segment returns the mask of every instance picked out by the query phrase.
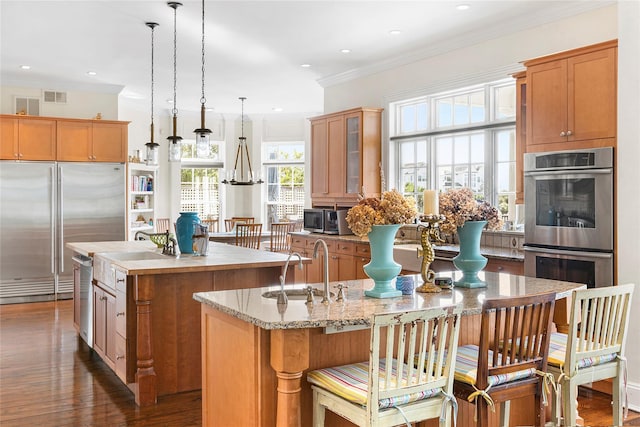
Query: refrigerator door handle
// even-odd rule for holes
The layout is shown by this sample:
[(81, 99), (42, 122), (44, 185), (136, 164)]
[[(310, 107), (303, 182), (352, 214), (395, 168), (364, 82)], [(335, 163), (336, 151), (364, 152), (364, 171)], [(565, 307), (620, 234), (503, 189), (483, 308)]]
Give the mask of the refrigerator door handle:
[(51, 244), (51, 273), (55, 274), (55, 247), (56, 243), (55, 236), (56, 223), (55, 225), (56, 217), (56, 179), (55, 166), (50, 166), (51, 188), (51, 196), (50, 205), (51, 215), (50, 219), (51, 229)]
[(64, 220), (63, 216), (64, 212), (63, 199), (64, 199), (63, 188), (63, 179), (64, 177), (63, 168), (59, 166), (58, 169), (58, 199), (59, 203), (58, 208), (58, 218), (59, 226), (57, 227), (58, 231), (58, 245), (59, 243), (58, 260), (59, 267), (58, 274), (65, 272), (64, 271)]

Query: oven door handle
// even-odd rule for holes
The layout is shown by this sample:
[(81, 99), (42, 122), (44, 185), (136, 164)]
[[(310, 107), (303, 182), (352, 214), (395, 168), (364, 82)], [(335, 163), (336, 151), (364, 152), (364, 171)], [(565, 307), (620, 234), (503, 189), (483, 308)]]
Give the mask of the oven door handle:
[(576, 176), (595, 175), (604, 175), (613, 173), (613, 168), (601, 168), (599, 169), (578, 170), (572, 169), (558, 170), (536, 171), (528, 171), (524, 173), (524, 176), (541, 177), (551, 177), (562, 176), (569, 179)]
[(594, 252), (576, 251), (560, 250), (548, 248), (541, 248), (526, 246), (524, 246), (524, 251), (527, 252), (547, 254), (554, 254), (566, 256), (574, 256), (595, 258), (610, 259), (614, 256), (610, 253)]

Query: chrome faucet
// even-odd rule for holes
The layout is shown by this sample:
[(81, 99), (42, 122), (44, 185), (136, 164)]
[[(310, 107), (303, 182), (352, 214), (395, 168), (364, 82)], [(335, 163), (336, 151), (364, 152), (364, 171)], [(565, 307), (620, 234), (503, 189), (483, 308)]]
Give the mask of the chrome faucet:
[(330, 302), (329, 297), (329, 275), (328, 264), (329, 260), (328, 249), (326, 244), (324, 240), (320, 239), (317, 239), (314, 245), (313, 254), (313, 259), (317, 259), (318, 246), (323, 245), (323, 253), (324, 257), (323, 262), (323, 280), (324, 294), (322, 299), (322, 303), (327, 304)]
[(297, 256), (299, 260), (298, 265), (299, 265), (299, 269), (303, 269), (302, 259), (301, 255), (296, 252), (291, 252), (288, 257), (282, 271), (282, 273), (279, 277), (281, 287), (281, 291), (278, 295), (277, 300), (277, 304), (288, 304), (288, 299), (284, 289), (285, 282), (288, 268), (290, 260), (292, 256)]

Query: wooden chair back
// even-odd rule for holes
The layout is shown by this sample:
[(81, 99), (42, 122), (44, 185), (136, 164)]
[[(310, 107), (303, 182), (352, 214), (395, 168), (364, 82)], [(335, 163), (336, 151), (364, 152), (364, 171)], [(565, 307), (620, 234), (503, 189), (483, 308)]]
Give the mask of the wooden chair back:
[(254, 223), (256, 218), (252, 217), (231, 217), (233, 218), (223, 220), (225, 221), (225, 231), (228, 232), (232, 231), (236, 223)]
[(569, 331), (565, 356), (564, 373), (570, 377), (574, 375), (577, 369), (577, 362), (583, 359), (599, 357), (616, 353), (623, 356), (626, 342), (626, 332), (628, 326), (631, 300), (635, 284), (630, 284), (614, 286), (579, 290), (573, 291)]
[(166, 231), (170, 231), (170, 219), (168, 218), (156, 218), (156, 231), (159, 233), (165, 233)]
[(291, 222), (282, 222), (278, 223), (272, 223), (271, 226), (270, 243), (269, 250), (273, 252), (290, 252), (291, 239), (290, 232), (294, 231), (294, 227), (295, 223)]
[(531, 368), (541, 371), (546, 369), (549, 345), (550, 332), (555, 304), (555, 293), (549, 293), (528, 296), (511, 298), (490, 299), (484, 300), (482, 316), (476, 388), (485, 389), (488, 385), (488, 376), (503, 375)]
[(236, 246), (240, 246), (249, 248), (258, 249), (260, 248), (260, 244), (262, 231), (262, 224), (248, 223), (237, 223), (235, 227), (236, 231), (236, 237), (235, 242)]
[(203, 219), (200, 224), (208, 226), (208, 230), (210, 233), (214, 232), (218, 232), (218, 219)]

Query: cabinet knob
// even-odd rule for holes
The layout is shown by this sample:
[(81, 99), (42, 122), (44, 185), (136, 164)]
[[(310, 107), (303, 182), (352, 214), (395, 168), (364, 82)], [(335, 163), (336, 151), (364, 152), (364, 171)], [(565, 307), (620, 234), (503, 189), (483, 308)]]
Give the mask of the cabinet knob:
[(336, 259), (338, 259), (338, 256), (334, 255), (330, 257), (335, 260)]
[(24, 154), (20, 153), (19, 152), (18, 157), (22, 158), (24, 156), (22, 155)]
[(125, 316), (125, 312), (117, 312), (116, 315), (116, 317), (123, 316)]
[(497, 270), (501, 271), (505, 268), (503, 266), (499, 266), (498, 265)]
[(566, 135), (566, 134), (563, 130), (560, 134), (561, 137), (565, 137)]
[(572, 135), (572, 131), (568, 130), (567, 132), (567, 136), (571, 136)]

